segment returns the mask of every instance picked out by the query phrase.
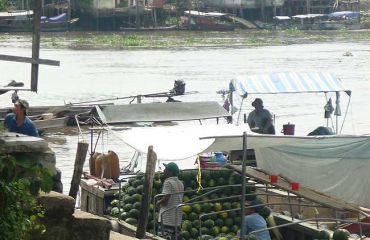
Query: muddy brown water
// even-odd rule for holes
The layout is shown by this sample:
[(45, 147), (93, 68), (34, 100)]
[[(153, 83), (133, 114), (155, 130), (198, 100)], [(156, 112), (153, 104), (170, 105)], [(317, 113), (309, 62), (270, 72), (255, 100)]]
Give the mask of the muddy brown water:
[[(23, 92), (19, 94), (21, 98), (27, 99), (31, 105), (61, 105), (66, 103), (167, 91), (173, 87), (174, 80), (181, 79), (186, 81), (186, 91), (198, 91), (198, 93), (180, 97), (179, 100), (190, 101), (217, 100), (222, 104), (222, 98), (215, 92), (221, 89), (226, 89), (230, 80), (236, 76), (271, 72), (292, 71), (329, 71), (338, 75), (348, 89), (352, 89), (352, 97), (342, 133), (355, 134), (370, 133), (370, 95), (370, 42), (365, 40), (354, 40), (347, 37), (347, 39), (319, 42), (300, 41), (298, 36), (294, 44), (282, 45), (246, 46), (241, 45), (196, 47), (177, 47), (164, 49), (76, 50), (63, 47), (59, 48), (43, 47), (40, 54), (42, 58), (58, 60), (62, 63), (60, 67), (40, 66), (39, 84), (38, 93)], [(318, 126), (326, 124), (324, 113), (325, 97), (321, 94), (291, 94), (287, 95), (263, 95), (265, 106), (275, 114), (277, 131), (280, 132), (282, 125), (289, 122), (296, 124), (296, 134), (306, 134)], [(46, 138), (57, 157), (57, 165), (63, 173), (64, 192), (68, 194), (78, 140), (82, 139), (75, 127), (47, 133)], [(31, 56), (29, 36), (25, 35), (0, 35), (0, 53), (21, 56)], [(11, 78), (29, 84), (30, 74), (30, 66), (22, 63), (0, 61), (0, 84), (5, 85)], [(98, 146), (98, 150), (106, 151), (111, 148), (119, 153), (122, 167), (133, 152), (119, 140), (112, 136), (104, 135)], [(9, 93), (0, 96), (1, 107), (11, 106)], [(341, 94), (341, 107), (344, 116), (348, 98)], [(256, 96), (250, 96), (245, 104), (245, 111), (250, 111), (250, 100)], [(148, 98), (145, 102), (152, 102), (161, 100)], [(218, 36), (225, 39), (226, 33), (222, 33)], [(89, 140), (88, 134), (84, 134), (83, 139)], [(322, 32), (327, 36), (331, 32)]]

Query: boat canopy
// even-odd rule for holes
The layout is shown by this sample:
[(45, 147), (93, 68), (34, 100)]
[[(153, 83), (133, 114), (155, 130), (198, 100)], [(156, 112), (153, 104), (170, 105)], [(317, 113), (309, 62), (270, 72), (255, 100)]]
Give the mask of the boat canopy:
[(206, 17), (220, 17), (230, 15), (226, 13), (214, 12), (208, 12), (192, 11), (184, 11), (184, 14), (187, 15), (191, 16)]
[(332, 92), (344, 91), (350, 96), (351, 91), (343, 87), (341, 80), (335, 75), (331, 73), (313, 72), (315, 73), (299, 72), (284, 72), (282, 73), (275, 73), (238, 77), (233, 79), (230, 86), (231, 90), (236, 90), (241, 96), (245, 96), (249, 94), (262, 94), (285, 93), (299, 93)]
[(128, 123), (139, 122), (155, 122), (178, 121), (200, 120), (225, 117), (229, 117), (230, 115), (219, 103), (211, 101), (207, 101), (205, 102), (177, 102), (155, 103), (125, 104), (127, 105), (109, 105), (103, 106), (101, 111), (99, 107), (96, 108), (99, 116), (103, 123), (108, 124)]
[[(284, 176), (297, 182), (303, 186), (317, 190), (355, 204), (368, 208), (370, 208), (370, 189), (369, 191), (370, 178), (368, 172), (370, 165), (370, 135), (342, 135), (320, 136), (307, 136), (303, 137), (291, 136), (259, 135), (250, 135), (248, 132), (247, 139), (247, 148), (253, 148), (255, 153), (257, 163), (257, 167), (271, 174)], [(226, 148), (227, 144), (232, 149), (238, 148), (242, 150), (243, 138), (239, 132), (239, 135), (218, 135), (210, 136), (204, 139), (216, 139), (206, 151), (215, 151), (215, 149)]]

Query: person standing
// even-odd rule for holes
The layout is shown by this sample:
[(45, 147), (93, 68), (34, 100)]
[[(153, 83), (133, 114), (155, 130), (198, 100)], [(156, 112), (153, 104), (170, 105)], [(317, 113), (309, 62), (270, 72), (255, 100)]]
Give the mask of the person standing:
[(38, 131), (35, 125), (30, 118), (27, 117), (27, 110), (29, 107), (28, 101), (24, 100), (18, 99), (14, 104), (13, 112), (6, 115), (4, 122), (4, 126), (11, 132), (20, 133), (26, 135), (37, 137), (39, 136)]
[(256, 109), (249, 113), (247, 120), (247, 122), (252, 131), (255, 132), (265, 134), (275, 134), (275, 128), (273, 124), (272, 115), (267, 109), (264, 109), (263, 103), (262, 99), (258, 98), (257, 98), (252, 102), (252, 106)]
[(171, 239), (175, 238), (176, 227), (179, 234), (179, 226), (181, 225), (182, 217), (182, 213), (181, 208), (176, 208), (176, 206), (182, 203), (184, 187), (183, 183), (179, 180), (178, 176), (180, 171), (176, 163), (170, 162), (172, 163), (165, 164), (164, 175), (165, 179), (163, 183), (163, 187), (162, 192), (164, 195), (157, 203), (160, 209), (159, 212), (159, 220), (162, 224), (162, 233), (166, 236), (170, 237)]

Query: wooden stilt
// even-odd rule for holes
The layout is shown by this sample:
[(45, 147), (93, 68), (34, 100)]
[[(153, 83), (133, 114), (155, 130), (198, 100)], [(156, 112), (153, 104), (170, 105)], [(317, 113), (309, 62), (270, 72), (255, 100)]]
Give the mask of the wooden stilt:
[(81, 178), (81, 175), (83, 171), (83, 167), (86, 157), (89, 144), (87, 143), (79, 142), (78, 144), (75, 162), (74, 169), (74, 171), (71, 183), (71, 187), (69, 192), (69, 196), (74, 197), (72, 198), (76, 199), (77, 193), (78, 191)]
[(147, 225), (148, 219), (149, 207), (151, 200), (152, 191), (154, 175), (155, 171), (155, 167), (157, 159), (157, 155), (156, 154), (153, 150), (153, 146), (149, 146), (147, 156), (147, 161), (145, 177), (144, 185), (143, 194), (141, 205), (141, 209), (136, 234), (136, 238), (142, 239), (145, 238), (146, 227)]

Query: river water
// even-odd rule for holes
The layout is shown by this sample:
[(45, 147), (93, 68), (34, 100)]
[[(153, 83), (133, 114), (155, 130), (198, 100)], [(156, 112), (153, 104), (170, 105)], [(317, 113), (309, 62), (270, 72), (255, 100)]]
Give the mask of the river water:
[[(38, 93), (23, 92), (19, 94), (21, 98), (27, 99), (31, 105), (61, 105), (65, 103), (168, 91), (173, 87), (174, 79), (184, 79), (187, 91), (198, 91), (198, 93), (180, 97), (179, 100), (190, 101), (215, 100), (222, 103), (222, 98), (215, 92), (221, 89), (226, 89), (230, 80), (236, 76), (271, 72), (292, 71), (329, 71), (338, 75), (348, 89), (352, 89), (352, 98), (342, 133), (370, 133), (370, 107), (366, 104), (370, 104), (370, 43), (365, 41), (353, 41), (349, 41), (287, 45), (282, 46), (244, 47), (216, 47), (120, 50), (79, 50), (46, 48), (41, 50), (40, 56), (45, 59), (52, 59), (61, 61), (61, 67), (40, 66)], [(266, 107), (275, 114), (277, 131), (281, 130), (283, 124), (290, 122), (296, 124), (296, 133), (305, 134), (321, 125), (325, 125), (323, 108), (325, 104), (325, 97), (321, 94), (292, 94), (288, 95), (262, 95)], [(78, 140), (82, 139), (75, 127), (48, 133), (45, 137), (56, 154), (58, 167), (62, 170), (64, 188), (64, 192), (68, 193), (71, 179)], [(0, 84), (6, 84), (11, 78), (29, 84), (30, 68), (27, 64), (0, 61)], [(31, 56), (29, 43), (25, 44), (21, 36), (8, 41), (0, 41), (0, 53), (21, 56)], [(121, 161), (130, 157), (131, 153), (123, 143), (112, 137), (104, 136), (102, 142), (98, 144), (98, 149), (105, 150), (112, 149), (119, 152)], [(1, 107), (10, 106), (10, 93), (0, 96)], [(348, 98), (342, 93), (341, 107), (344, 116)], [(246, 103), (246, 112), (250, 109), (250, 100), (256, 96), (251, 96)], [(144, 99), (149, 102), (159, 99)], [(352, 56), (346, 56), (345, 52), (350, 52)], [(88, 135), (84, 133), (83, 138), (88, 139)]]

